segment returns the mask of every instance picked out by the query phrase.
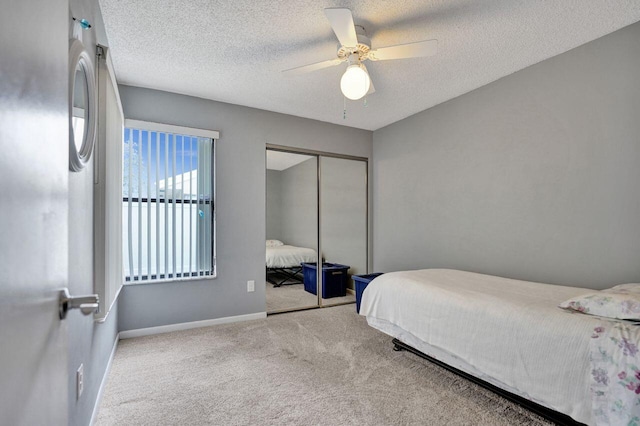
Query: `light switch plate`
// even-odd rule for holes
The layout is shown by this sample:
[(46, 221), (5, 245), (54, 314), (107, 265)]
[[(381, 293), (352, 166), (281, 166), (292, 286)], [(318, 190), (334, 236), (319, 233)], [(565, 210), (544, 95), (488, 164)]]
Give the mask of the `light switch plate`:
[(254, 292), (255, 290), (255, 280), (251, 280), (247, 281), (247, 292)]

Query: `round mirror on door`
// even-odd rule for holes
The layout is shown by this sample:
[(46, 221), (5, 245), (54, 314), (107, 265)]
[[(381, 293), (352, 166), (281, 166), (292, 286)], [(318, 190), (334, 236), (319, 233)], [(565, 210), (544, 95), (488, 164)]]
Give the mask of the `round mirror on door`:
[(89, 55), (81, 42), (73, 38), (70, 42), (69, 63), (69, 167), (71, 171), (77, 172), (83, 169), (90, 158), (93, 148), (95, 137), (97, 116), (95, 107), (96, 103), (95, 94), (96, 89), (94, 68)]

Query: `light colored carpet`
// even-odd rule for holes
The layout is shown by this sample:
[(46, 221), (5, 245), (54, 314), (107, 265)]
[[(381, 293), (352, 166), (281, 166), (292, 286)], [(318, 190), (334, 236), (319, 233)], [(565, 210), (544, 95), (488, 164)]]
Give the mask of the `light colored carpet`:
[(550, 424), (532, 413), (458, 376), (407, 352), (392, 351), (391, 338), (369, 327), (365, 319), (356, 315), (353, 304), (273, 316), (265, 319), (124, 340), (119, 344), (107, 384), (98, 417), (97, 425), (546, 425)]
[(271, 312), (283, 309), (289, 309), (313, 306), (317, 306), (317, 296), (305, 291), (302, 284), (285, 285), (275, 288), (271, 283), (267, 282), (266, 285), (266, 304), (267, 312)]
[[(303, 284), (284, 285), (276, 288), (270, 283), (266, 282), (266, 304), (267, 312), (271, 312), (286, 309), (291, 309), (314, 306), (317, 306), (317, 296), (305, 291)], [(343, 297), (336, 297), (327, 299), (323, 299), (323, 304), (327, 305), (331, 305), (349, 302), (355, 302), (355, 295), (348, 293)]]

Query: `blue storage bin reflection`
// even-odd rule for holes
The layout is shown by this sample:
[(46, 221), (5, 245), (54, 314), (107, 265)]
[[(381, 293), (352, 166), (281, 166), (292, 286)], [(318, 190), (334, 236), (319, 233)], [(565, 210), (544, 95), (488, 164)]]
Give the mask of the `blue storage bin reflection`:
[[(348, 277), (348, 271), (350, 266), (326, 262), (322, 264), (322, 279), (324, 284), (322, 294), (323, 299), (346, 296), (346, 289)], [(313, 294), (317, 294), (317, 263), (302, 263), (304, 286), (305, 290)]]

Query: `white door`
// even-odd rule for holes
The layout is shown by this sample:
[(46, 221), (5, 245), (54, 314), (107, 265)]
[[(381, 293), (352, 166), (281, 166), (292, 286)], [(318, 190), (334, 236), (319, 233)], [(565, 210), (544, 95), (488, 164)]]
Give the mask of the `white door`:
[(65, 323), (58, 317), (58, 298), (60, 289), (67, 286), (68, 270), (68, 117), (67, 109), (69, 9), (67, 0), (21, 0), (3, 2), (0, 17), (0, 154), (0, 423), (8, 425), (64, 425), (68, 422), (67, 386), (67, 331)]

